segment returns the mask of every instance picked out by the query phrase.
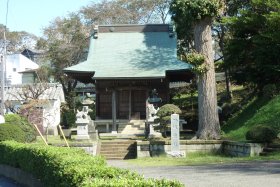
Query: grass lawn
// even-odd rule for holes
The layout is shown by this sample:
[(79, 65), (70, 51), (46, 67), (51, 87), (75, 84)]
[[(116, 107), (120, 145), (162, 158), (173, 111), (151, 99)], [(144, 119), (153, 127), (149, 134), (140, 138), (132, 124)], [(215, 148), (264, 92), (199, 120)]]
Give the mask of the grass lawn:
[(133, 164), (146, 167), (149, 166), (176, 166), (195, 165), (216, 164), (237, 163), (242, 162), (259, 161), (280, 160), (280, 152), (277, 152), (267, 156), (244, 157), (232, 157), (221, 155), (205, 153), (189, 153), (186, 158), (177, 158), (161, 157), (157, 157), (141, 158), (137, 159), (127, 160), (127, 162)]
[(240, 111), (234, 116), (222, 127), (223, 133), (223, 138), (233, 140), (240, 141), (244, 141), (246, 140), (245, 136), (248, 130), (253, 126), (261, 124), (265, 126), (269, 126), (279, 132), (280, 130), (280, 95), (271, 100), (264, 98), (256, 97), (252, 100)]

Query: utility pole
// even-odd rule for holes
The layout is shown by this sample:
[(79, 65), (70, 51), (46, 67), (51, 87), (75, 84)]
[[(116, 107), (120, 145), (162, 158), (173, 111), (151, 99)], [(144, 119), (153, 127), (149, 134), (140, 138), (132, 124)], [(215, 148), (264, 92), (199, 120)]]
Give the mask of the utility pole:
[[(1, 112), (1, 118), (3, 118), (5, 114), (5, 88), (6, 70), (6, 59), (7, 53), (6, 42), (6, 38), (7, 22), (8, 14), (9, 4), (9, 0), (7, 0), (6, 9), (6, 22), (4, 31), (3, 35), (4, 43), (4, 51), (2, 56), (1, 57)], [(0, 119), (1, 122), (3, 120), (1, 119)]]
[(6, 70), (5, 72), (6, 68), (6, 34), (4, 29), (4, 51), (2, 56), (1, 57), (1, 115), (4, 116), (5, 114), (5, 76)]

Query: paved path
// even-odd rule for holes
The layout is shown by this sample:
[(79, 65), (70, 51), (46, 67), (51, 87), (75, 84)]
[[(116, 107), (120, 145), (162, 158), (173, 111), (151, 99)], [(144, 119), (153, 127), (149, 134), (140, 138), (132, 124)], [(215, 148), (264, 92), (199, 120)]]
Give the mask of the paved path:
[(16, 183), (14, 182), (16, 181), (14, 181), (2, 176), (0, 176), (0, 187), (20, 187), (22, 186)]
[(121, 161), (117, 160), (111, 160), (107, 161), (109, 165), (117, 167), (130, 169), (142, 174), (147, 178), (158, 178), (177, 179), (188, 187), (255, 187), (280, 187), (280, 161), (271, 161), (267, 162), (263, 161), (250, 162), (246, 163), (240, 163), (215, 165), (193, 166), (166, 166), (148, 167), (144, 167), (133, 165), (122, 160)]

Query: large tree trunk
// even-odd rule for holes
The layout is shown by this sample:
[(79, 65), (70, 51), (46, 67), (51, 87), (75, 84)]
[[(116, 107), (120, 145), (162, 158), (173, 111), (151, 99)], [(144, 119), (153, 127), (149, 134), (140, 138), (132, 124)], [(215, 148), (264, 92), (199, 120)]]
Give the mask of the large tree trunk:
[(194, 36), (195, 48), (197, 52), (205, 56), (205, 63), (209, 70), (199, 75), (198, 76), (198, 98), (199, 120), (199, 124), (197, 134), (198, 139), (220, 139), (220, 128), (218, 115), (217, 104), (216, 86), (214, 65), (213, 56), (212, 40), (211, 31), (211, 25), (212, 21), (211, 18), (205, 18), (200, 21), (195, 25), (194, 30)]

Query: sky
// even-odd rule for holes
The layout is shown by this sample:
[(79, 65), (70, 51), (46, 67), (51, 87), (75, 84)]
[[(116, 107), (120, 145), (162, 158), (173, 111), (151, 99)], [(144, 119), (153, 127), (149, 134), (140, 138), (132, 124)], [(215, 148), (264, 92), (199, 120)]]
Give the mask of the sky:
[(57, 17), (65, 17), (71, 12), (77, 11), (82, 7), (90, 4), (93, 2), (98, 2), (98, 0), (4, 0), (0, 0), (0, 24), (6, 25), (6, 21), (7, 1), (8, 1), (8, 8), (7, 27), (11, 31), (26, 31), (33, 34), (37, 36), (43, 36), (43, 28), (49, 26), (50, 22)]

